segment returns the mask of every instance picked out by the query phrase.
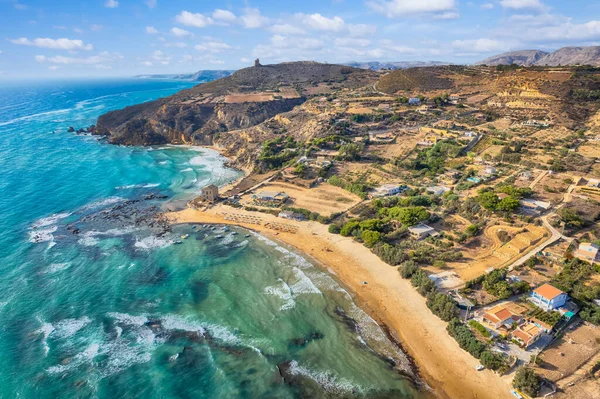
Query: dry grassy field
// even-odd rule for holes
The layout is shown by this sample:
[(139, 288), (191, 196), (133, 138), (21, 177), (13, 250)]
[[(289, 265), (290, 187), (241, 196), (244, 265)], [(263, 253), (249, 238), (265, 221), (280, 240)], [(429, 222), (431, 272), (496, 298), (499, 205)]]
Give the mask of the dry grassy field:
[[(317, 212), (324, 216), (328, 216), (336, 212), (347, 210), (361, 201), (359, 197), (340, 188), (324, 183), (310, 189), (283, 182), (271, 182), (255, 190), (257, 192), (265, 191), (272, 192), (285, 192), (290, 198), (286, 205), (293, 207), (308, 209), (313, 212)], [(247, 194), (242, 197), (242, 203), (252, 204), (251, 194)]]

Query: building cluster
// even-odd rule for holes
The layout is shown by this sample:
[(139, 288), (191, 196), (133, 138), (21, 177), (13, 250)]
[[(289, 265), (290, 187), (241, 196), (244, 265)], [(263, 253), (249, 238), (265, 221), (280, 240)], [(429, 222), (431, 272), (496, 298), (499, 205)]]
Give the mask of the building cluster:
[[(489, 309), (478, 318), (482, 324), (495, 335), (501, 335), (511, 339), (522, 347), (526, 349), (535, 343), (545, 334), (550, 334), (555, 327), (542, 320), (526, 306), (508, 300)], [(577, 306), (569, 300), (569, 296), (559, 289), (549, 284), (543, 284), (530, 293), (528, 300), (544, 312), (557, 312), (566, 319), (571, 319), (578, 311)]]

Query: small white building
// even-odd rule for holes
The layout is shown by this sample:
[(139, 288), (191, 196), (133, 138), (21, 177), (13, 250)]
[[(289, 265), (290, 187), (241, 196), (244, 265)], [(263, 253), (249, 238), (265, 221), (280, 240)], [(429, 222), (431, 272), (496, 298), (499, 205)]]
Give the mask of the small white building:
[(588, 188), (589, 187), (600, 188), (600, 180), (598, 179), (589, 179), (587, 183)]
[(596, 244), (590, 243), (581, 243), (576, 251), (575, 250), (574, 256), (582, 260), (587, 261), (592, 263), (592, 264), (599, 261), (599, 248)]
[(448, 187), (444, 186), (431, 186), (426, 189), (427, 192), (431, 193), (436, 196), (440, 196), (448, 192), (452, 190)]
[(416, 225), (408, 228), (409, 232), (414, 239), (419, 240), (424, 239), (430, 236), (437, 236), (438, 234), (435, 229), (423, 223), (420, 223)]
[(497, 174), (497, 170), (495, 167), (491, 166), (487, 166), (482, 170), (482, 174), (486, 176), (493, 176)]
[(375, 197), (381, 197), (388, 196), (397, 195), (407, 190), (408, 188), (407, 186), (403, 185), (389, 184), (385, 184), (375, 189), (375, 191), (373, 195)]

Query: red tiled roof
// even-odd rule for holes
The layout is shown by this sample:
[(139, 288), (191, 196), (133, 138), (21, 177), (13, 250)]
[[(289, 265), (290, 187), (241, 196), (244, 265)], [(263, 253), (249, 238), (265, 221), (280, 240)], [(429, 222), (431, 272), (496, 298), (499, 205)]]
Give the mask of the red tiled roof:
[(546, 299), (551, 300), (564, 293), (564, 292), (548, 284), (544, 284), (536, 289), (534, 292), (539, 295), (545, 298)]

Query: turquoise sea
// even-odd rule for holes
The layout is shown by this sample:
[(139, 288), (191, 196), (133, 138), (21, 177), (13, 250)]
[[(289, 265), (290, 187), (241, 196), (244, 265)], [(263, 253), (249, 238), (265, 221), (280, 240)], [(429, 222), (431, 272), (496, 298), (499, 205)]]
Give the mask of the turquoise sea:
[(413, 380), (411, 365), (399, 348), (390, 342), (377, 324), (353, 304), (351, 296), (333, 278), (290, 249), (244, 230), (205, 226), (168, 226), (155, 216), (162, 209), (179, 206), (209, 183), (224, 184), (238, 177), (240, 173), (224, 166), (225, 159), (210, 150), (186, 147), (137, 148), (113, 146), (96, 137), (67, 132), (70, 125), (76, 128), (91, 126), (102, 113), (174, 93), (191, 85), (185, 82), (146, 80), (98, 80), (92, 81), (10, 83), (0, 88), (0, 398), (289, 398), (312, 397), (419, 398), (425, 395)]

